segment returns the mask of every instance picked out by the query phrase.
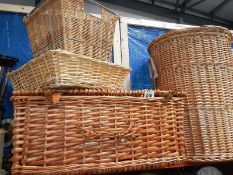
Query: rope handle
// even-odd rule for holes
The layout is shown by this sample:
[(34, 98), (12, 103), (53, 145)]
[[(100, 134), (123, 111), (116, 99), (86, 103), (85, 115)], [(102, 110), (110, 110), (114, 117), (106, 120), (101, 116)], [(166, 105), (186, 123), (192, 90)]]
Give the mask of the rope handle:
[(122, 136), (126, 137), (124, 136), (130, 136), (136, 132), (136, 131), (137, 130), (133, 129), (134, 123), (132, 122), (129, 126), (129, 127), (124, 129), (120, 131), (116, 131), (112, 132), (108, 131), (96, 131), (92, 130), (92, 131), (86, 128), (82, 127), (81, 128), (85, 133), (83, 134), (87, 137), (108, 136), (117, 137), (118, 135), (118, 137)]

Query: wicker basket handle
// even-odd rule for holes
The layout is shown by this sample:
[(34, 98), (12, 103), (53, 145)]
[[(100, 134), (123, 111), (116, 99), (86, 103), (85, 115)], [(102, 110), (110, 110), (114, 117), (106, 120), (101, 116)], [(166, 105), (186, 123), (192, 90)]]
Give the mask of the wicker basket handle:
[[(99, 7), (108, 12), (115, 16), (119, 16), (119, 15), (111, 10), (100, 4), (93, 0), (86, 0), (87, 1), (93, 4), (98, 7)], [(84, 1), (85, 3), (85, 0), (82, 0), (80, 1)]]
[(100, 136), (121, 137), (130, 136), (136, 132), (136, 129), (133, 129), (134, 123), (132, 122), (129, 126), (128, 128), (123, 129), (120, 131), (115, 131), (111, 132), (109, 131), (98, 131), (90, 130), (86, 128), (82, 127), (81, 128), (85, 133), (83, 134), (87, 137), (95, 137), (99, 136), (100, 138)]

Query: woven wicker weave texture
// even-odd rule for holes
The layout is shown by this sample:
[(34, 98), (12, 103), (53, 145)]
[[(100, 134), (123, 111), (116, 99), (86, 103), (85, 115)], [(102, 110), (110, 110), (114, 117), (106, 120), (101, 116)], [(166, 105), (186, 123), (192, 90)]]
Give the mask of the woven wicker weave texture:
[(44, 0), (34, 11), (25, 18), (24, 22), (27, 28), (33, 52), (35, 58), (38, 56), (49, 50), (59, 49), (63, 49), (74, 53), (88, 56), (97, 59), (105, 61), (109, 61), (111, 56), (113, 43), (113, 38), (115, 30), (115, 25), (119, 17), (119, 16), (106, 8), (96, 3), (101, 9), (101, 19), (84, 12), (84, 0)]
[(170, 92), (161, 92), (155, 91), (155, 98), (147, 98), (141, 97), (144, 91), (122, 91), (69, 90), (60, 90), (61, 95), (58, 103), (54, 104), (48, 99), (47, 92), (40, 90), (35, 91), (21, 91), (15, 92), (13, 97), (14, 111), (13, 155), (13, 160), (12, 173), (15, 174), (70, 174), (68, 173), (85, 174), (119, 172), (177, 166), (181, 166), (185, 157), (183, 122), (184, 116), (184, 107), (182, 94), (174, 94)]
[(9, 78), (11, 79), (14, 89), (14, 90), (25, 89), (50, 88), (62, 88), (67, 87), (71, 88), (75, 87), (88, 88), (99, 88), (118, 89), (122, 89), (124, 81), (126, 77), (130, 71), (130, 69), (122, 66), (109, 63), (98, 60), (84, 56), (82, 56), (65, 51), (61, 50), (51, 50), (32, 60), (17, 70), (9, 74)]
[(189, 108), (189, 115), (190, 119), (189, 123), (190, 123), (191, 132), (186, 134), (193, 134), (193, 138), (192, 142), (189, 142), (190, 146), (186, 144), (186, 148), (187, 152), (192, 150), (187, 149), (190, 148), (194, 145), (194, 149), (189, 156), (188, 154), (186, 159), (190, 161), (201, 162), (210, 162), (229, 161), (233, 161), (233, 134), (232, 136), (233, 130), (233, 108), (226, 107), (222, 106), (216, 107), (208, 107), (204, 106), (204, 107)]
[(196, 161), (216, 161), (233, 160), (233, 139), (232, 135), (233, 129), (229, 127), (229, 123), (233, 123), (232, 113), (233, 95), (233, 64), (231, 47), (232, 35), (227, 29), (220, 27), (197, 27), (199, 28), (186, 29), (173, 31), (153, 41), (150, 45), (148, 50), (156, 62), (157, 69), (159, 75), (157, 83), (157, 88), (164, 90), (170, 90), (185, 91), (187, 94), (187, 114), (185, 122), (186, 144), (187, 153), (190, 159)]
[(169, 90), (175, 90), (179, 91), (183, 90), (187, 91), (188, 101), (188, 105), (196, 105), (233, 104), (233, 71), (232, 73), (233, 57), (231, 47), (232, 35), (227, 29), (220, 27), (198, 27), (200, 28), (187, 29), (169, 32), (169, 33), (155, 40), (150, 44), (149, 49), (150, 54), (156, 61), (159, 74), (157, 87), (160, 89)]

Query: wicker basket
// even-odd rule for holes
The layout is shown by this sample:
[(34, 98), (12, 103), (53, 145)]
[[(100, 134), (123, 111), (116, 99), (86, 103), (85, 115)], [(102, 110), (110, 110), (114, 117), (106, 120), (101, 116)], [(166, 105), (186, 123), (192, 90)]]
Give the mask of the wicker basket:
[(233, 104), (233, 55), (231, 49), (232, 34), (227, 29), (220, 27), (199, 27), (195, 28), (172, 31), (154, 40), (150, 45), (148, 49), (151, 56), (155, 59), (157, 68), (159, 74), (156, 88), (157, 87), (164, 90), (186, 91), (188, 103), (190, 105), (206, 105)]
[[(164, 92), (154, 91), (155, 97), (149, 98), (143, 97), (144, 91), (76, 90), (58, 90), (53, 92), (40, 90), (33, 91), (21, 90), (14, 93), (12, 99), (14, 106), (13, 159), (12, 174), (90, 174), (101, 173), (122, 172), (155, 168), (161, 168), (177, 166), (181, 166), (185, 157), (185, 152), (183, 130), (183, 122), (184, 114), (182, 94), (178, 93)], [(56, 104), (52, 103), (49, 99), (50, 94), (56, 94), (59, 98)]]
[(84, 8), (84, 4), (83, 0), (44, 0), (39, 6), (25, 18), (24, 22), (27, 28), (29, 35), (33, 52), (35, 58), (48, 50), (61, 49), (67, 50), (74, 53), (83, 55), (105, 61), (109, 61), (112, 53), (113, 38), (115, 30), (115, 25), (119, 17), (118, 15), (97, 3), (91, 0), (87, 1), (93, 3), (101, 8), (101, 19), (89, 14), (85, 13)]
[[(233, 57), (231, 49), (232, 34), (227, 29), (220, 27), (199, 27), (195, 28), (171, 31), (155, 40), (151, 43), (148, 49), (151, 55), (156, 62), (158, 73), (158, 79), (156, 82), (156, 87), (163, 90), (184, 91), (187, 95), (187, 108), (188, 113), (185, 120), (186, 146), (186, 150), (190, 160), (197, 161), (218, 161), (233, 160), (231, 153), (226, 152), (230, 150), (233, 151), (231, 146), (233, 139), (229, 140), (232, 130), (228, 129), (227, 117), (232, 123), (231, 114), (226, 109), (223, 113), (217, 112), (213, 115), (209, 109), (222, 108), (232, 108), (233, 100)], [(222, 133), (223, 138), (219, 138), (219, 140), (213, 140), (218, 137), (218, 132)], [(206, 127), (205, 123), (209, 123), (209, 127), (214, 127), (210, 129)], [(198, 109), (194, 115), (191, 109)], [(219, 157), (211, 157), (211, 154), (218, 156)], [(218, 124), (219, 120), (225, 121)], [(222, 140), (226, 137), (228, 140)]]
[(32, 60), (17, 70), (12, 72), (8, 75), (12, 82), (14, 90), (25, 89), (50, 88), (72, 88), (76, 87), (87, 88), (100, 88), (117, 89), (121, 89), (123, 85), (125, 79), (127, 75), (131, 70), (122, 66), (113, 64), (99, 60), (94, 59), (84, 56), (82, 56), (65, 51), (61, 50), (51, 50)]

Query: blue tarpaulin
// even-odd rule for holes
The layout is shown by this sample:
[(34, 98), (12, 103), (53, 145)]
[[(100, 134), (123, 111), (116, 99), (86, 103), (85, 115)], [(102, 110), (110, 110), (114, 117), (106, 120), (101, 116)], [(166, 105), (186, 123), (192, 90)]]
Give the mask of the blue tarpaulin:
[[(26, 29), (23, 23), (23, 19), (24, 15), (23, 14), (9, 13), (5, 13), (1, 12), (0, 15), (0, 54), (14, 57), (19, 59), (19, 61), (15, 67), (12, 69), (16, 69), (27, 62), (32, 58), (32, 53)], [(7, 125), (6, 124), (12, 123), (13, 115), (13, 109), (12, 104), (10, 100), (10, 98), (12, 95), (12, 87), (10, 83), (11, 82), (8, 82), (5, 95), (3, 99), (3, 102), (5, 110), (3, 117), (3, 127), (6, 126), (8, 127), (4, 129), (8, 129), (11, 130), (12, 128)], [(7, 156), (11, 154), (11, 147), (12, 145), (10, 140), (6, 139), (6, 141), (4, 151), (4, 155)], [(8, 138), (10, 133), (9, 134), (9, 130), (6, 138)]]
[(132, 69), (130, 77), (131, 83), (131, 89), (135, 90), (138, 89), (154, 89), (153, 84), (151, 80), (149, 71), (148, 60), (150, 57), (149, 53), (147, 51), (148, 46), (151, 41), (155, 38), (167, 32), (169, 30), (164, 29), (152, 28), (136, 26), (129, 25), (131, 26), (128, 26), (129, 48), (129, 54), (130, 58), (129, 62)]

